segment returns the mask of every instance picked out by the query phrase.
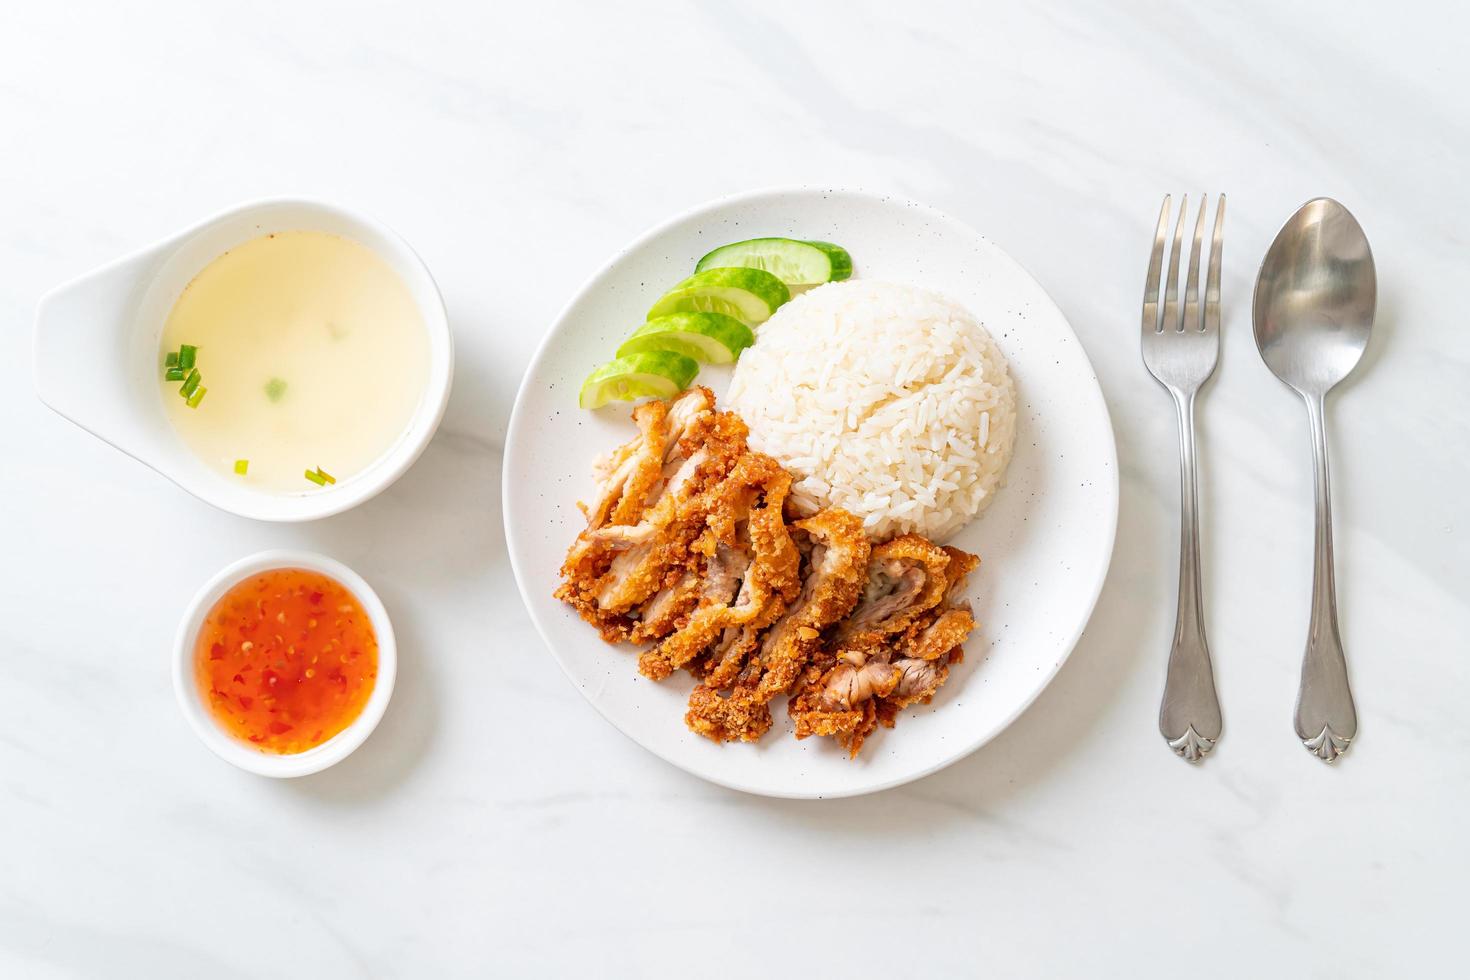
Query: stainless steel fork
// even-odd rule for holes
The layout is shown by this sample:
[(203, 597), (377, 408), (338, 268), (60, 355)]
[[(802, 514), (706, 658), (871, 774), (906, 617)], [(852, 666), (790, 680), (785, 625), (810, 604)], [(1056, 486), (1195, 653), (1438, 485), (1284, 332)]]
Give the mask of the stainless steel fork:
[(1221, 735), (1221, 715), (1205, 633), (1200, 579), (1196, 479), (1194, 411), (1195, 395), (1215, 371), (1219, 354), (1221, 256), (1225, 195), (1219, 198), (1212, 233), (1203, 309), (1199, 297), (1199, 270), (1208, 199), (1202, 199), (1189, 257), (1183, 309), (1177, 299), (1180, 256), (1188, 199), (1182, 197), (1171, 246), (1161, 316), (1159, 291), (1171, 201), (1166, 195), (1160, 214), (1145, 286), (1142, 319), (1142, 353), (1145, 366), (1172, 397), (1176, 407), (1181, 453), (1181, 536), (1177, 614), (1159, 721), (1160, 731), (1176, 753), (1190, 762), (1198, 762), (1212, 749)]

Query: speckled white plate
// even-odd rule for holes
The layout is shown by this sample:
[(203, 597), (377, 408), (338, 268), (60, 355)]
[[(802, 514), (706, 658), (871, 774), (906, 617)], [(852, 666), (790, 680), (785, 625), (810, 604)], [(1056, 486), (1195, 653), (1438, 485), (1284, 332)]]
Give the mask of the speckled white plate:
[[(1110, 561), (1119, 504), (1116, 453), (1107, 410), (1090, 363), (1063, 315), (1036, 281), (995, 245), (955, 219), (913, 202), (860, 192), (802, 189), (755, 192), (703, 206), (654, 229), (620, 252), (575, 296), (552, 327), (525, 375), (509, 426), (504, 467), (504, 514), (509, 553), (525, 602), (550, 650), (579, 691), (615, 726), (648, 750), (695, 775), (738, 790), (781, 797), (837, 797), (877, 791), (932, 773), (993, 739), (1035, 699), (1070, 653), (1091, 613)], [(931, 704), (905, 710), (896, 729), (876, 731), (855, 761), (827, 739), (794, 740), (782, 701), (775, 706), (776, 726), (759, 744), (716, 745), (688, 731), (682, 721), (691, 680), (684, 673), (658, 685), (637, 674), (634, 648), (608, 646), (567, 607), (552, 598), (562, 556), (585, 522), (575, 503), (590, 493), (592, 459), (633, 435), (626, 404), (586, 413), (575, 404), (581, 381), (639, 323), (662, 291), (689, 274), (700, 255), (725, 242), (770, 235), (837, 241), (853, 254), (854, 276), (911, 282), (943, 291), (968, 306), (991, 331), (1009, 360), (1019, 395), (1019, 436), (1005, 486), (989, 510), (951, 541), (983, 557), (968, 590), (980, 625), (966, 645), (966, 657)], [(728, 382), (729, 368), (705, 367), (699, 379), (720, 395)]]

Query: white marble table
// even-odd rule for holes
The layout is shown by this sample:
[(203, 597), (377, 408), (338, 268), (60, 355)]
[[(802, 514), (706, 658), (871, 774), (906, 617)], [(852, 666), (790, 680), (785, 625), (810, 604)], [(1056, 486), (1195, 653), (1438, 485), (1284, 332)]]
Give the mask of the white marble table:
[[(1470, 598), (1463, 503), (1470, 474), (1470, 326), (1467, 322), (1470, 121), (1463, 7), (1407, 4), (1276, 4), (1225, 5), (729, 4), (405, 4), (391, 14), (359, 4), (9, 4), (0, 11), (0, 890), (0, 976), (453, 976), (857, 975), (906, 969), (933, 976), (1447, 976), (1463, 968), (1462, 886), (1470, 865), (1461, 811), (1470, 801)], [(875, 797), (821, 804), (763, 801), (704, 784), (658, 761), (608, 727), (562, 677), (525, 616), (506, 562), (499, 502), (501, 438), (522, 366), (568, 293), (623, 241), (675, 211), (739, 189), (796, 182), (866, 186), (926, 200), (976, 225), (1031, 269), (1064, 308), (1095, 363), (1113, 412), (1123, 477), (1121, 525), (1111, 575), (1086, 637), (1052, 686), (1002, 738), (937, 776)], [(304, 527), (261, 526), (213, 511), (41, 407), (30, 386), (30, 312), (44, 289), (236, 200), (285, 192), (336, 198), (383, 218), (417, 246), (441, 282), (457, 334), (460, 362), (446, 424), (419, 464), (391, 491), (353, 513)], [(166, 650), (183, 602), (206, 575), (248, 551), (289, 544), (341, 557), (375, 583), (397, 621), (403, 658), (395, 703), (367, 746), (333, 771), (294, 782), (268, 782), (222, 765), (192, 737), (171, 699)], [(1250, 336), (1249, 297), (1256, 264), (1281, 220), (1317, 193), (1347, 202), (1370, 233), (1382, 282), (1378, 331), (1364, 366), (1332, 403), (1343, 624), (1362, 720), (1359, 742), (1335, 770), (1303, 752), (1290, 726), (1309, 579), (1310, 483), (1304, 413), (1258, 361)], [(1154, 730), (1174, 589), (1176, 471), (1172, 412), (1139, 365), (1135, 325), (1149, 229), (1163, 191), (1228, 190), (1223, 364), (1201, 407), (1207, 604), (1227, 731), (1203, 768), (1174, 758)]]

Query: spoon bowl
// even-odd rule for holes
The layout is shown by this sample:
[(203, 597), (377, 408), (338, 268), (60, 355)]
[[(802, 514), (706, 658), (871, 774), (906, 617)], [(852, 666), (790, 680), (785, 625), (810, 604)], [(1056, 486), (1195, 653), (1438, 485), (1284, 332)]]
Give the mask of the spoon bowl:
[(1318, 198), (1304, 204), (1281, 229), (1264, 258), (1254, 293), (1254, 336), (1264, 362), (1279, 379), (1306, 397), (1320, 396), (1346, 377), (1358, 363), (1368, 343), (1376, 307), (1376, 273), (1368, 239), (1350, 211), (1330, 198)]
[(1332, 763), (1344, 753), (1357, 735), (1357, 719), (1337, 617), (1325, 394), (1355, 368), (1368, 344), (1376, 303), (1376, 271), (1364, 231), (1346, 208), (1331, 199), (1317, 198), (1302, 206), (1284, 225), (1263, 260), (1254, 295), (1254, 331), (1260, 354), (1272, 373), (1303, 396), (1308, 415), (1314, 461), (1315, 531), (1312, 608), (1295, 717), (1295, 730), (1304, 747), (1325, 762)]

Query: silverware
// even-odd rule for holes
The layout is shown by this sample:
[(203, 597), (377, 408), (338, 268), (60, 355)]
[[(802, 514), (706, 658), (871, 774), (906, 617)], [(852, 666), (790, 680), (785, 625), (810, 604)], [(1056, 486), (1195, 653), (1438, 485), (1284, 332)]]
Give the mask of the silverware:
[(1325, 394), (1353, 370), (1369, 342), (1376, 304), (1376, 271), (1367, 239), (1354, 217), (1338, 202), (1321, 197), (1304, 204), (1284, 225), (1264, 257), (1254, 292), (1254, 333), (1262, 358), (1273, 373), (1302, 396), (1307, 408), (1315, 460), (1316, 524), (1312, 608), (1294, 725), (1305, 747), (1329, 764), (1346, 751), (1356, 735), (1357, 719), (1337, 622), (1328, 457), (1324, 412)]
[(1182, 198), (1173, 237), (1161, 317), (1159, 298), (1160, 277), (1170, 209), (1170, 196), (1164, 197), (1146, 280), (1142, 320), (1142, 352), (1145, 366), (1173, 398), (1177, 412), (1181, 457), (1181, 535), (1178, 607), (1159, 721), (1160, 731), (1177, 754), (1191, 762), (1198, 762), (1213, 749), (1223, 725), (1205, 633), (1200, 579), (1195, 456), (1194, 403), (1197, 392), (1215, 371), (1219, 350), (1219, 313), (1222, 236), (1226, 199), (1219, 197), (1213, 229), (1203, 310), (1199, 298), (1199, 267), (1208, 200), (1203, 198), (1195, 224), (1182, 311), (1178, 302), (1178, 275), (1187, 196)]

